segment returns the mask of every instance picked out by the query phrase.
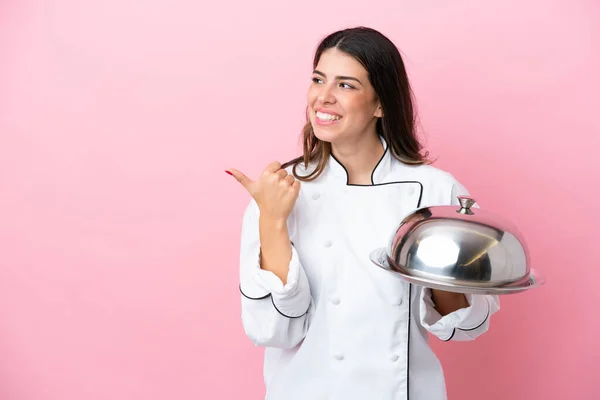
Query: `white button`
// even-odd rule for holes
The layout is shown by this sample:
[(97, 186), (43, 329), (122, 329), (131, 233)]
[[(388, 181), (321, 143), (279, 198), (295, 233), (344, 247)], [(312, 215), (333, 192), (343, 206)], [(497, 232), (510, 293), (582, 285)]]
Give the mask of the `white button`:
[(334, 305), (338, 305), (340, 303), (340, 299), (336, 296), (332, 296), (330, 300)]
[(315, 193), (312, 195), (312, 199), (317, 200), (320, 198), (320, 194), (319, 193)]
[(343, 355), (338, 353), (339, 354), (336, 354), (334, 355), (335, 359), (339, 360), (343, 360), (344, 358), (344, 356)]
[(391, 355), (390, 355), (389, 359), (391, 360), (389, 361), (395, 362), (397, 361), (399, 357), (397, 356), (399, 355), (393, 354)]
[(324, 244), (324, 245), (326, 248), (330, 248), (332, 246), (332, 242), (330, 241), (326, 241)]
[(401, 305), (403, 301), (404, 300), (400, 297), (398, 297), (393, 300), (393, 305)]
[(408, 190), (408, 195), (413, 195), (415, 191), (416, 190), (412, 187), (411, 186)]

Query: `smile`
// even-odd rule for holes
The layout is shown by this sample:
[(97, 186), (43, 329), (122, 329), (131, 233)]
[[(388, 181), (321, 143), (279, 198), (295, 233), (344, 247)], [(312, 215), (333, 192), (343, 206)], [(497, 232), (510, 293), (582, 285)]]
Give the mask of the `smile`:
[(317, 118), (318, 119), (322, 121), (327, 122), (336, 121), (341, 119), (341, 116), (330, 114), (325, 113), (318, 111), (315, 114)]

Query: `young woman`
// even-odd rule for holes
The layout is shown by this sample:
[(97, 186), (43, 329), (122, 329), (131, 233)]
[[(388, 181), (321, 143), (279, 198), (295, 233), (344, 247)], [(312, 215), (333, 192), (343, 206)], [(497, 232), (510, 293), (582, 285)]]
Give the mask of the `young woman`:
[(425, 206), (458, 204), (457, 196), (469, 193), (452, 175), (429, 165), (416, 136), (410, 86), (401, 56), (393, 43), (376, 30), (361, 27), (332, 33), (321, 42), (314, 57), (312, 79), (308, 92), (307, 123), (304, 130), (304, 155), (283, 165), (275, 161), (269, 164), (256, 182), (234, 168), (229, 171), (253, 196), (243, 218), (240, 264), (242, 319), (245, 332), (255, 345), (265, 347), (264, 374), (267, 399), (272, 400), (409, 400), (438, 400), (446, 398), (445, 382), (439, 361), (428, 345), (428, 332), (443, 340), (472, 340), (488, 330), (490, 316), (500, 309), (497, 296), (465, 295), (415, 286), (375, 266), (369, 259), (370, 252), (387, 244), (403, 216)]

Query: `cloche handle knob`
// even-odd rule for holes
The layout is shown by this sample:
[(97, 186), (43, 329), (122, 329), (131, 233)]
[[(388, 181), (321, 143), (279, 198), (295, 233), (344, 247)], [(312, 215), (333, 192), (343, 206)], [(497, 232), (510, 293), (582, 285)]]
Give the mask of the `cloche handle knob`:
[(462, 195), (457, 197), (459, 201), (461, 208), (455, 212), (470, 215), (474, 214), (471, 208), (476, 202), (476, 200), (468, 196), (467, 196)]

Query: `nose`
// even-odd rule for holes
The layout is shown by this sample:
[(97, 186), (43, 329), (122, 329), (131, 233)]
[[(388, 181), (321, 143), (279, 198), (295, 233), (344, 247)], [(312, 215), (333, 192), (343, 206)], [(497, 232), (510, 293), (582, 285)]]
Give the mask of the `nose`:
[(325, 104), (330, 104), (335, 103), (335, 96), (333, 92), (333, 88), (329, 85), (322, 85), (320, 88), (317, 98), (320, 103)]

